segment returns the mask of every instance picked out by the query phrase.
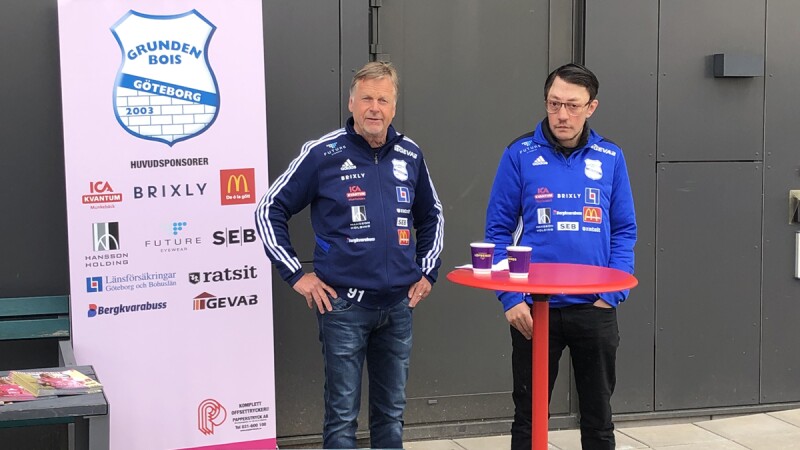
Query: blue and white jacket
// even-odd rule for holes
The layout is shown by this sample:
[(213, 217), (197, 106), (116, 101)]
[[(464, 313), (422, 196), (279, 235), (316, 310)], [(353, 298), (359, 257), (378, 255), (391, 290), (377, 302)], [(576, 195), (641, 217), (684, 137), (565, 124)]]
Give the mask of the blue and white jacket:
[(389, 127), (386, 144), (379, 149), (372, 149), (363, 137), (355, 133), (351, 117), (345, 127), (303, 145), (300, 154), (276, 180), (258, 205), (256, 212), (257, 228), (267, 253), (284, 280), (293, 286), (304, 273), (289, 238), (287, 220), (311, 204), (311, 220), (315, 235), (314, 271), (321, 280), (335, 289), (342, 298), (368, 308), (378, 308), (390, 306), (406, 298), (409, 287), (424, 275), (432, 283), (436, 281), (443, 244), (443, 210), (431, 180), (421, 151), (413, 141)]
[[(507, 259), (506, 247), (511, 244), (532, 246), (532, 262), (551, 262), (585, 264), (615, 268), (632, 274), (634, 267), (634, 247), (637, 231), (632, 194), (624, 157), (619, 146), (590, 130), (585, 144), (566, 157), (548, 141), (542, 130), (542, 126), (548, 126), (545, 119), (533, 132), (517, 138), (506, 148), (499, 165), (489, 201), (486, 218), (486, 241), (496, 243), (495, 262)], [(552, 295), (549, 306), (556, 308), (581, 303), (592, 303), (599, 297), (614, 307), (626, 299), (629, 290), (595, 295)], [(505, 311), (524, 301), (531, 302), (530, 297), (519, 293), (497, 292)]]

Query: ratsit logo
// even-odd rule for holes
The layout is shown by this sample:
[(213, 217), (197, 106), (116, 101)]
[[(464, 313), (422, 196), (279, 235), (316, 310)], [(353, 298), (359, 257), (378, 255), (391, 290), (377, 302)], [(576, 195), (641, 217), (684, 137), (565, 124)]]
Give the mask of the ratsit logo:
[(255, 181), (254, 168), (244, 168), (240, 169), (228, 169), (220, 171), (220, 183), (221, 205), (250, 204), (255, 203)]
[(219, 402), (213, 399), (206, 399), (199, 404), (198, 409), (198, 430), (206, 435), (214, 435), (214, 428), (223, 424), (227, 417), (227, 411)]

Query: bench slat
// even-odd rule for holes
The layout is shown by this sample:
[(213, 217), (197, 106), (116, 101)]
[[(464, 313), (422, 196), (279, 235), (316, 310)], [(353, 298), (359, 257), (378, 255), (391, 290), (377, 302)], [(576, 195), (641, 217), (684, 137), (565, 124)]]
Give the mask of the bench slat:
[(44, 319), (10, 320), (0, 321), (0, 340), (25, 339), (69, 337), (69, 317), (64, 317), (50, 318)]
[(5, 298), (0, 298), (0, 318), (5, 317), (36, 315), (57, 315), (68, 314), (69, 310), (69, 296), (48, 296), (46, 297)]

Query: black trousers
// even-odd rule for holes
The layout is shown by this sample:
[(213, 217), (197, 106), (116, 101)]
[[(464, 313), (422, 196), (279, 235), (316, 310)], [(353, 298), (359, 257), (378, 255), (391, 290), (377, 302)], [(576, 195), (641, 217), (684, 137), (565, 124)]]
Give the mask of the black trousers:
[[(614, 429), (610, 400), (616, 384), (616, 353), (619, 343), (619, 334), (615, 308), (597, 308), (592, 303), (561, 308), (550, 308), (549, 333), (549, 399), (558, 374), (559, 361), (565, 347), (569, 347), (578, 395), (582, 449), (587, 450), (615, 449)], [(515, 408), (514, 421), (512, 425), (512, 450), (531, 450), (531, 402), (532, 352), (531, 342), (511, 326), (512, 345), (513, 397)]]

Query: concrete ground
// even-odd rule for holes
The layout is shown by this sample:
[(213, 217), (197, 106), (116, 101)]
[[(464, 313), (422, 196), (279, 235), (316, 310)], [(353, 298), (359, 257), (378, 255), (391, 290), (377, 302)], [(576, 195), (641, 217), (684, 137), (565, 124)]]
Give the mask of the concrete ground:
[[(771, 450), (800, 449), (800, 409), (724, 418), (687, 423), (648, 425), (644, 422), (639, 422), (642, 426), (623, 424), (616, 430), (617, 449), (719, 450)], [(407, 442), (404, 450), (501, 450), (510, 448), (510, 435), (499, 436)], [(549, 432), (549, 450), (581, 450), (579, 430), (565, 430)]]

